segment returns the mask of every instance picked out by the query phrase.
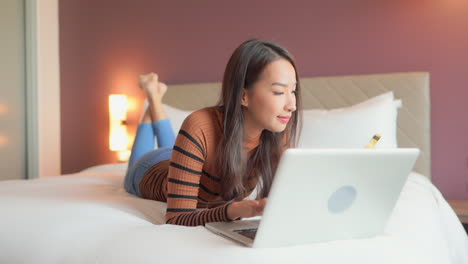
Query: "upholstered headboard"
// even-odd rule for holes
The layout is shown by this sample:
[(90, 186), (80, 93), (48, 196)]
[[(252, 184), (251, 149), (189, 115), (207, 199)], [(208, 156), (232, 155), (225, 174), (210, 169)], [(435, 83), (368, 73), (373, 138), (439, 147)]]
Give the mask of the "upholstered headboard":
[[(388, 91), (393, 91), (396, 98), (402, 99), (403, 105), (398, 114), (398, 147), (416, 147), (420, 149), (421, 153), (414, 170), (430, 178), (431, 177), (430, 104), (429, 73), (425, 72), (415, 72), (413, 73), (396, 73), (361, 75), (336, 76), (301, 78), (303, 105), (304, 109), (320, 108), (329, 109), (349, 106), (365, 100), (369, 98)], [(221, 83), (199, 83), (192, 84), (171, 85), (164, 99), (164, 103), (186, 110), (194, 110), (216, 104), (220, 93)]]

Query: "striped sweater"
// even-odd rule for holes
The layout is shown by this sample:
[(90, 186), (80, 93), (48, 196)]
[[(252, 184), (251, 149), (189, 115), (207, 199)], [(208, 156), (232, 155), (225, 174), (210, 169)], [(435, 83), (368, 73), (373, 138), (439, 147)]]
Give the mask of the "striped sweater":
[[(203, 225), (208, 222), (223, 221), (229, 221), (227, 214), (228, 203), (220, 197), (222, 176), (216, 173), (215, 164), (216, 148), (220, 141), (223, 131), (223, 116), (220, 107), (212, 107), (199, 110), (188, 116), (183, 123), (176, 140), (170, 161), (164, 161), (152, 166), (144, 176), (139, 186), (143, 198), (167, 202), (166, 223), (189, 226)], [(249, 157), (259, 143), (259, 137), (243, 143)], [(247, 189), (253, 191), (258, 181), (254, 179), (247, 184)]]

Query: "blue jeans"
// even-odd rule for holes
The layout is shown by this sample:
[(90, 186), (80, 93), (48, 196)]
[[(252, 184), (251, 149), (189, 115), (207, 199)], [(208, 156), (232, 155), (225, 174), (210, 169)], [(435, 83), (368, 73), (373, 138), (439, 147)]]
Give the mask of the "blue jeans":
[[(175, 137), (171, 123), (169, 119), (165, 119), (152, 123), (140, 123), (137, 129), (135, 140), (133, 144), (126, 175), (124, 182), (124, 186), (127, 192), (141, 197), (139, 188), (139, 184), (148, 169), (159, 162), (170, 159), (175, 140)], [(158, 149), (155, 149), (155, 136), (158, 144)]]

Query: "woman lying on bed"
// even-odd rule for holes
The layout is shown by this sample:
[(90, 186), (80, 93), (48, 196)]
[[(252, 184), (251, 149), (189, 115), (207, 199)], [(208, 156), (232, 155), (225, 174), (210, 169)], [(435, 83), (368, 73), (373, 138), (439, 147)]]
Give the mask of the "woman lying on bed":
[[(166, 85), (158, 81), (156, 73), (140, 77), (140, 86), (146, 94), (149, 105), (138, 127), (125, 179), (125, 187), (128, 192), (143, 198), (167, 202), (166, 223), (171, 224), (193, 226), (218, 221), (230, 221), (236, 219), (257, 216), (262, 214), (280, 156), (285, 149), (296, 146), (300, 107), (300, 86), (295, 64), (290, 54), (276, 43), (253, 40), (242, 43), (232, 55), (227, 65), (223, 78), (221, 98), (217, 106), (202, 109), (194, 112), (186, 118), (176, 138), (173, 133), (170, 121), (163, 109), (162, 99), (167, 89)], [(256, 200), (244, 200), (256, 187), (258, 191)], [(156, 137), (159, 149), (154, 150), (154, 137)]]

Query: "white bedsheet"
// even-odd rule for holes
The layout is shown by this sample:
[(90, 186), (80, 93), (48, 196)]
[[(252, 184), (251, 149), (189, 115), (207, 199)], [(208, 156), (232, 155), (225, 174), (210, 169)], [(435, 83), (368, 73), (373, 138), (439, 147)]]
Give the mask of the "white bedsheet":
[(468, 238), (453, 211), (437, 189), (422, 175), (411, 173), (386, 229), (386, 234), (375, 238), (332, 242), (271, 249), (254, 249), (245, 247), (210, 232), (203, 227), (185, 227), (164, 224), (165, 203), (138, 198), (125, 192), (122, 186), (124, 166), (109, 165), (95, 168), (71, 175), (26, 181), (7, 181), (0, 183), (0, 263), (217, 263), (360, 263), (468, 263)]

